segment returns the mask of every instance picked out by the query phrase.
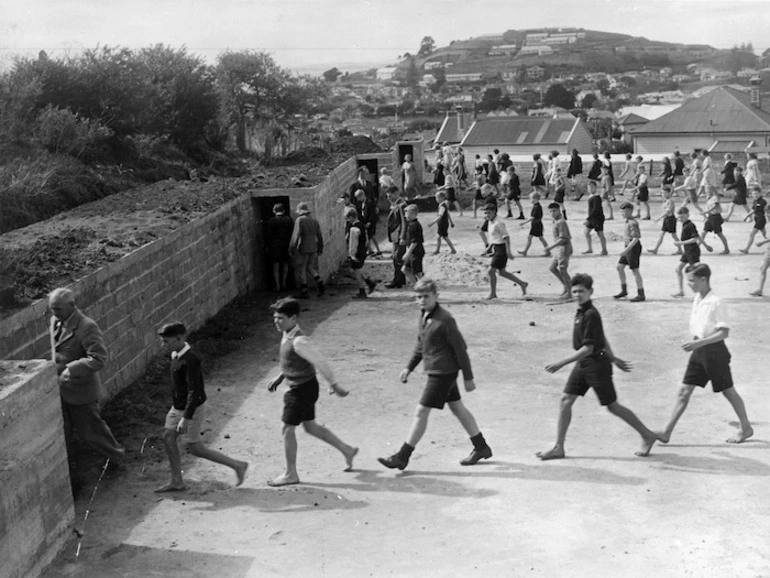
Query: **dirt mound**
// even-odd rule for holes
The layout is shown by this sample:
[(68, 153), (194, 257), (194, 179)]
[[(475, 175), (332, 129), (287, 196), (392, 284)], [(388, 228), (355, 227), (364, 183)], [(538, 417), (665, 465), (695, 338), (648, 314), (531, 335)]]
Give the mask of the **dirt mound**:
[(331, 144), (332, 153), (344, 153), (347, 157), (359, 154), (369, 154), (382, 152), (382, 149), (368, 137), (361, 135), (343, 137)]

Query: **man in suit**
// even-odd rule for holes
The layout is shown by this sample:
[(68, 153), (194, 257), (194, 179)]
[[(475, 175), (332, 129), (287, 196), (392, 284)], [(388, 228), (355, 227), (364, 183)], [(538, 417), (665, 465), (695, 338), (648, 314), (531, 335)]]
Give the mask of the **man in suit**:
[(290, 244), (290, 253), (294, 256), (296, 281), (300, 284), (300, 298), (308, 298), (308, 273), (315, 280), (319, 297), (324, 294), (325, 288), (319, 272), (318, 258), (323, 252), (323, 239), (319, 223), (314, 217), (310, 216), (310, 210), (307, 202), (299, 202), (296, 208), (298, 216), (294, 223), (294, 228)]
[(67, 288), (57, 288), (49, 294), (49, 307), (53, 315), (50, 326), (52, 357), (57, 366), (64, 422), (66, 446), (71, 453), (72, 430), (76, 430), (81, 439), (101, 454), (118, 463), (123, 461), (125, 450), (116, 440), (100, 414), (100, 381), (98, 372), (107, 360), (107, 353), (101, 331), (95, 322), (84, 314), (75, 306), (75, 294)]

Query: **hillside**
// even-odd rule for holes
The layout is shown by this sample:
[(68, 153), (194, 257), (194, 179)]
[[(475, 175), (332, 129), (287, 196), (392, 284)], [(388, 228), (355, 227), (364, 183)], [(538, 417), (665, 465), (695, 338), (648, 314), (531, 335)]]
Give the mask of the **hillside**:
[[(617, 33), (571, 28), (510, 30), (498, 35), (488, 35), (464, 40), (452, 41), (449, 46), (437, 48), (427, 56), (417, 59), (416, 65), (431, 67), (439, 63), (449, 67), (446, 72), (457, 73), (480, 72), (488, 76), (538, 64), (545, 67), (557, 68), (568, 67), (574, 72), (606, 72), (613, 73), (648, 67), (683, 67), (687, 64), (711, 60), (726, 52), (707, 45), (688, 45), (654, 40)], [(409, 62), (403, 61), (398, 67), (406, 67)]]

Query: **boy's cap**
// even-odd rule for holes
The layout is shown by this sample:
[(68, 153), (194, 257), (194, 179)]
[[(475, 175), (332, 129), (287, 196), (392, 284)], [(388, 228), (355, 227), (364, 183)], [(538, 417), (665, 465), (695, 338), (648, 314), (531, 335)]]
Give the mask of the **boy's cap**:
[(185, 325), (180, 322), (173, 322), (175, 323), (164, 324), (161, 328), (157, 333), (159, 337), (172, 337), (185, 335), (187, 332)]
[(301, 215), (304, 214), (309, 214), (310, 210), (308, 204), (305, 202), (302, 202), (298, 203), (296, 208), (296, 212)]
[(634, 205), (631, 203), (627, 201), (623, 203), (622, 203), (619, 208), (622, 210), (629, 208), (634, 208)]

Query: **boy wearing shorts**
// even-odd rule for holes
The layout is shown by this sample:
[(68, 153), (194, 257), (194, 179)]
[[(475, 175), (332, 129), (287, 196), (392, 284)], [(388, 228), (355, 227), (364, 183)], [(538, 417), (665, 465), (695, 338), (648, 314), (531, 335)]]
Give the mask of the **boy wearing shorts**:
[[(677, 220), (675, 203), (672, 199), (671, 186), (665, 185), (662, 190), (664, 199), (663, 206), (663, 213), (654, 221), (657, 222), (663, 220), (661, 231), (655, 246), (653, 249), (647, 249), (650, 254), (656, 254), (666, 234), (670, 234), (676, 243), (679, 240), (676, 233), (676, 224)], [(681, 255), (682, 251), (681, 247), (677, 247), (677, 252), (673, 254)]]
[(758, 187), (753, 187), (752, 192), (754, 199), (751, 210), (743, 220), (746, 221), (753, 217), (754, 219), (754, 225), (750, 234), (746, 249), (740, 249), (741, 254), (742, 253), (747, 255), (753, 243), (757, 233), (761, 233), (763, 238), (767, 238), (766, 229), (767, 220), (765, 214), (765, 209), (767, 206), (767, 202), (763, 197), (762, 189)]
[(539, 239), (545, 249), (545, 256), (550, 257), (550, 253), (548, 250), (548, 244), (544, 237), (544, 232), (542, 220), (543, 216), (543, 211), (540, 202), (540, 195), (537, 191), (533, 191), (530, 195), (530, 199), (532, 204), (530, 218), (524, 221), (520, 227), (522, 228), (530, 223), (530, 228), (525, 247), (523, 251), (518, 251), (519, 255), (526, 256), (531, 245), (533, 237)]
[(236, 487), (243, 483), (248, 467), (248, 462), (236, 460), (205, 446), (200, 439), (206, 412), (206, 398), (201, 363), (186, 341), (187, 333), (186, 327), (182, 323), (174, 322), (163, 326), (158, 332), (163, 350), (170, 354), (172, 360), (170, 370), (173, 403), (166, 417), (163, 441), (168, 458), (171, 471), (171, 481), (155, 490), (157, 492), (183, 491), (187, 489), (183, 477), (178, 442), (180, 436), (189, 453), (195, 456), (230, 467), (235, 472), (237, 480)]
[(511, 202), (515, 203), (519, 211), (519, 215), (516, 219), (524, 220), (523, 208), (520, 201), (521, 192), (520, 179), (515, 170), (515, 166), (511, 165), (507, 167), (506, 172), (508, 176), (507, 183), (507, 188), (508, 190), (506, 198), (507, 218), (512, 218)]
[(707, 200), (705, 213), (706, 221), (704, 224), (704, 239), (708, 233), (712, 232), (716, 234), (723, 244), (723, 250), (720, 254), (729, 254), (729, 249), (727, 241), (723, 233), (722, 223), (723, 223), (721, 204), (718, 197), (717, 188), (709, 188), (709, 196)]
[(689, 218), (689, 210), (684, 205), (677, 210), (677, 218), (682, 224), (682, 229), (681, 236), (679, 241), (675, 241), (675, 245), (682, 248), (683, 252), (678, 265), (675, 270), (677, 277), (679, 291), (671, 296), (676, 297), (684, 297), (683, 286), (683, 271), (686, 266), (691, 266), (699, 263), (701, 254), (699, 245), (703, 244), (710, 253), (713, 250), (703, 239), (698, 232), (696, 226)]
[[(770, 268), (770, 239), (766, 239), (756, 243), (757, 248), (766, 245), (764, 258), (760, 266), (760, 277), (758, 290), (750, 293), (753, 296), (760, 297), (763, 295), (763, 291), (767, 275), (768, 268)], [(766, 217), (770, 219), (770, 204), (765, 209)]]
[(552, 228), (554, 240), (552, 244), (546, 247), (547, 252), (552, 253), (553, 257), (550, 267), (550, 272), (563, 284), (563, 291), (559, 297), (563, 299), (569, 299), (571, 295), (570, 281), (570, 277), (568, 272), (569, 260), (573, 250), (569, 228), (566, 221), (561, 214), (561, 209), (559, 203), (553, 202), (548, 207), (551, 216), (553, 220), (553, 224)]
[(473, 202), (473, 214), (474, 220), (477, 216), (477, 209), (479, 205), (484, 205), (487, 197), (491, 196), (495, 189), (490, 185), (486, 185), (486, 178), (484, 174), (483, 168), (479, 167), (476, 170), (474, 178), (474, 186), (475, 190)]
[(454, 226), (449, 210), (449, 202), (445, 193), (440, 190), (435, 195), (438, 213), (436, 218), (427, 226), (431, 227), (437, 224), (437, 241), (436, 248), (433, 254), (439, 254), (441, 246), (442, 238), (445, 242), (453, 255), (457, 252), (449, 238), (449, 228)]
[(603, 209), (603, 202), (598, 193), (598, 189), (595, 181), (589, 181), (587, 186), (589, 194), (587, 219), (584, 223), (584, 233), (587, 244), (587, 250), (582, 254), (589, 254), (593, 253), (592, 247), (591, 230), (595, 231), (599, 239), (601, 246), (601, 255), (607, 255), (606, 239), (603, 232), (604, 228), (605, 217)]
[(613, 297), (620, 300), (628, 295), (625, 268), (627, 265), (634, 276), (638, 291), (637, 296), (628, 300), (631, 302), (642, 302), (646, 300), (641, 274), (639, 270), (642, 250), (641, 237), (639, 225), (633, 216), (634, 206), (631, 202), (624, 202), (620, 207), (626, 220), (624, 230), (624, 248), (620, 255), (617, 268), (621, 286), (621, 291)]
[(651, 219), (649, 202), (649, 198), (648, 175), (647, 177), (645, 166), (639, 163), (635, 182), (636, 182), (635, 186), (630, 190), (632, 194), (632, 200), (636, 201), (637, 209), (636, 217), (641, 218), (641, 209), (643, 205), (647, 215), (642, 219), (647, 220)]
[(492, 256), (488, 272), (490, 284), (490, 292), (486, 299), (496, 299), (497, 274), (519, 285), (525, 296), (528, 283), (506, 271), (507, 259), (514, 259), (510, 246), (510, 239), (504, 222), (497, 217), (497, 205), (487, 205), (484, 210), (488, 225), (487, 233)]
[(739, 419), (740, 429), (735, 435), (727, 439), (727, 443), (741, 443), (753, 435), (753, 429), (748, 419), (744, 402), (734, 388), (730, 367), (731, 356), (724, 342), (728, 336), (730, 327), (726, 305), (721, 298), (714, 294), (710, 286), (710, 268), (705, 264), (696, 264), (687, 267), (688, 285), (695, 294), (690, 317), (689, 333), (694, 337), (681, 346), (684, 351), (691, 353), (683, 380), (671, 418), (663, 431), (657, 434), (662, 443), (668, 443), (675, 426), (685, 410), (695, 387), (704, 388), (710, 380), (714, 392), (723, 394), (730, 403)]
[(604, 334), (601, 316), (591, 301), (593, 280), (589, 275), (580, 273), (571, 278), (571, 292), (578, 305), (573, 325), (573, 347), (576, 351), (571, 355), (559, 361), (546, 365), (545, 369), (550, 373), (555, 373), (568, 364), (576, 362), (568, 379), (560, 403), (556, 443), (551, 449), (535, 453), (542, 461), (565, 458), (565, 441), (572, 415), (572, 405), (592, 387), (601, 405), (607, 407), (608, 411), (624, 421), (639, 433), (642, 438), (642, 446), (634, 455), (642, 457), (648, 456), (657, 438), (656, 434), (647, 428), (631, 410), (618, 403), (612, 377), (613, 365), (626, 372), (631, 370), (631, 364), (615, 356)]
[(407, 466), (412, 453), (426, 430), (431, 409), (441, 410), (447, 404), (470, 438), (473, 448), (469, 456), (461, 460), (460, 464), (466, 466), (476, 464), (479, 460), (492, 458), (492, 452), (471, 413), (463, 404), (457, 382), (458, 372), (462, 372), (465, 390), (469, 393), (475, 389), (473, 374), (466, 344), (452, 315), (438, 304), (438, 294), (435, 282), (425, 277), (413, 287), (421, 313), (418, 326), (418, 340), (412, 356), (400, 375), (401, 382), (406, 383), (410, 374), (422, 360), (427, 380), (407, 439), (398, 452), (386, 458), (378, 458), (379, 462), (387, 468), (403, 470)]
[(294, 298), (284, 298), (272, 305), (274, 326), (282, 335), (279, 353), (281, 373), (268, 383), (268, 391), (274, 392), (283, 381), (289, 388), (284, 397), (284, 406), (282, 418), (283, 426), (282, 431), (286, 464), (285, 470), (283, 474), (268, 482), (269, 486), (276, 487), (300, 483), (296, 465), (297, 457), (297, 443), (295, 429), (301, 424), (307, 433), (331, 445), (343, 454), (346, 464), (344, 471), (352, 471), (354, 457), (358, 453), (358, 449), (343, 442), (327, 428), (315, 422), (315, 404), (319, 396), (319, 384), (315, 373), (320, 372), (329, 385), (329, 393), (344, 397), (348, 395), (347, 391), (339, 387), (331, 367), (325, 359), (312, 345), (297, 323), (301, 305)]
[(610, 167), (603, 165), (601, 171), (601, 179), (600, 183), (602, 200), (606, 203), (608, 215), (607, 220), (614, 220), (614, 215), (613, 208), (611, 203), (615, 200), (613, 189), (614, 186)]
[(743, 170), (740, 166), (736, 166), (734, 170), (734, 182), (730, 184), (726, 185), (725, 191), (733, 190), (734, 192), (728, 213), (724, 220), (726, 222), (729, 220), (736, 206), (742, 206), (746, 214), (749, 214), (748, 201), (747, 203), (748, 193), (747, 184), (744, 176), (743, 175)]
[(404, 265), (402, 269), (409, 283), (414, 286), (418, 279), (423, 276), (423, 258), (425, 253), (424, 246), (424, 242), (423, 229), (418, 219), (418, 215), (419, 211), (417, 205), (411, 204), (406, 207), (405, 214), (407, 220), (406, 243), (407, 248), (403, 256)]
[(361, 222), (357, 210), (353, 207), (346, 208), (346, 220), (349, 225), (348, 240), (348, 255), (355, 278), (359, 288), (358, 293), (352, 297), (355, 299), (365, 299), (368, 297), (367, 292), (372, 293), (378, 284), (363, 273), (363, 268), (367, 255), (367, 235), (365, 227)]

